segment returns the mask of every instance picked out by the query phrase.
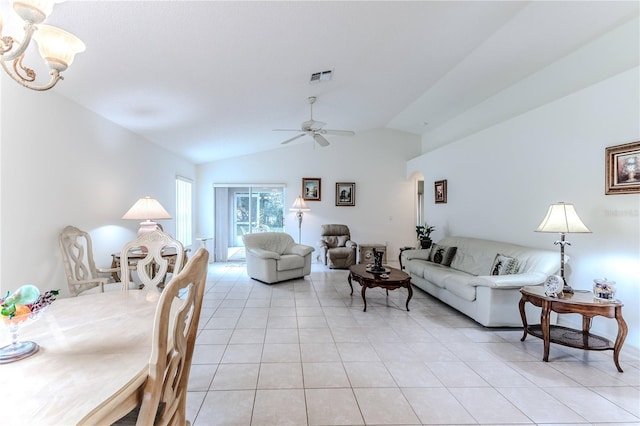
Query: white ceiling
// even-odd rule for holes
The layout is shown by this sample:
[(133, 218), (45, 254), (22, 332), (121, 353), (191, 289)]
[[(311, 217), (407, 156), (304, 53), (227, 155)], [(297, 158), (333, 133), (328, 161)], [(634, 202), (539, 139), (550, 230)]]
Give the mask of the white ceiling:
[[(292, 2), (146, 1), (70, 1), (57, 5), (47, 22), (78, 35), (87, 45), (87, 51), (79, 55), (55, 91), (197, 164), (281, 147), (280, 142), (296, 134), (272, 132), (276, 128), (298, 128), (309, 116), (307, 96), (318, 96), (313, 118), (326, 122), (328, 128), (362, 131), (384, 127), (420, 134), (446, 122), (520, 80), (540, 70), (620, 24), (638, 16), (638, 1), (620, 2), (413, 1)], [(309, 84), (311, 73), (334, 69), (334, 78), (327, 83)], [(348, 138), (327, 136), (332, 143), (348, 143)], [(312, 143), (310, 138), (301, 138), (292, 143)]]

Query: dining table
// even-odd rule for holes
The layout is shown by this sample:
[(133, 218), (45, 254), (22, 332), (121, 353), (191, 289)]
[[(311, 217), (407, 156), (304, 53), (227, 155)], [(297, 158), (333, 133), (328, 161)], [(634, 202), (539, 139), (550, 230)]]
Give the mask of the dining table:
[[(13, 425), (67, 425), (112, 424), (140, 403), (141, 392), (147, 377), (152, 344), (154, 317), (160, 293), (155, 290), (113, 291), (55, 300), (35, 320), (21, 325), (18, 336), (19, 341), (34, 341), (40, 348), (31, 356), (10, 363), (0, 364), (0, 424)], [(0, 324), (0, 347), (12, 343), (6, 327)]]

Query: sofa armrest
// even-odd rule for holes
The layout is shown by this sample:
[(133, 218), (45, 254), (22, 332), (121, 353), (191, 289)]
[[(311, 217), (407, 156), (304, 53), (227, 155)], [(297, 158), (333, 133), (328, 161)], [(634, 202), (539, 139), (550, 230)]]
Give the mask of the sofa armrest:
[(413, 250), (406, 250), (402, 252), (402, 256), (406, 259), (409, 260), (414, 259), (429, 260), (430, 250), (431, 249), (417, 249)]
[(313, 247), (305, 245), (298, 244), (294, 244), (288, 250), (290, 254), (294, 254), (299, 255), (303, 257), (311, 253), (315, 250)]
[(525, 286), (533, 286), (541, 284), (546, 280), (546, 275), (540, 272), (527, 272), (529, 273), (503, 275), (487, 276), (477, 276), (470, 278), (469, 285), (476, 286), (480, 286), (498, 288), (519, 288)]
[(357, 247), (357, 243), (353, 242), (355, 241), (347, 240), (345, 244), (345, 247), (350, 248), (355, 248)]
[(262, 259), (273, 259), (277, 260), (280, 259), (280, 255), (278, 253), (258, 248), (246, 248), (247, 253)]

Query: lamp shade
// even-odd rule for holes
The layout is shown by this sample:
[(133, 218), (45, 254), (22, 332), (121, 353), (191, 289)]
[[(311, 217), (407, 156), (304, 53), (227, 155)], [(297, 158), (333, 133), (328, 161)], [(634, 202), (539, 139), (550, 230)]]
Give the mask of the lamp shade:
[(121, 219), (142, 220), (171, 219), (170, 215), (156, 199), (149, 197), (145, 197), (138, 200), (125, 214)]
[(581, 220), (578, 215), (573, 205), (568, 203), (560, 202), (550, 206), (546, 216), (536, 230), (536, 232), (559, 233), (589, 233), (591, 232)]
[(67, 69), (72, 63), (76, 54), (86, 50), (85, 44), (78, 38), (72, 34), (58, 28), (52, 26), (41, 24), (33, 36), (38, 45), (39, 52), (50, 68), (55, 69), (61, 72)]
[(305, 212), (310, 211), (304, 200), (300, 195), (299, 197), (297, 197), (294, 203), (290, 209), (290, 211), (294, 211)]

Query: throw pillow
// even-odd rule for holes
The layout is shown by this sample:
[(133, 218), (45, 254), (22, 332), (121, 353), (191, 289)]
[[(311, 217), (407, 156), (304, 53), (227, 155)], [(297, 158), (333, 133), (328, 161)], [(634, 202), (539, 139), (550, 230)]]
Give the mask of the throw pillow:
[(498, 253), (495, 258), (492, 265), (490, 273), (492, 275), (505, 275), (514, 274), (518, 273), (519, 265), (518, 259)]
[(337, 247), (338, 238), (335, 236), (327, 236), (323, 238), (328, 247), (331, 248)]
[(457, 247), (450, 247), (437, 244), (433, 244), (430, 253), (429, 257), (429, 261), (440, 264), (444, 266), (450, 266), (454, 256), (457, 250)]

